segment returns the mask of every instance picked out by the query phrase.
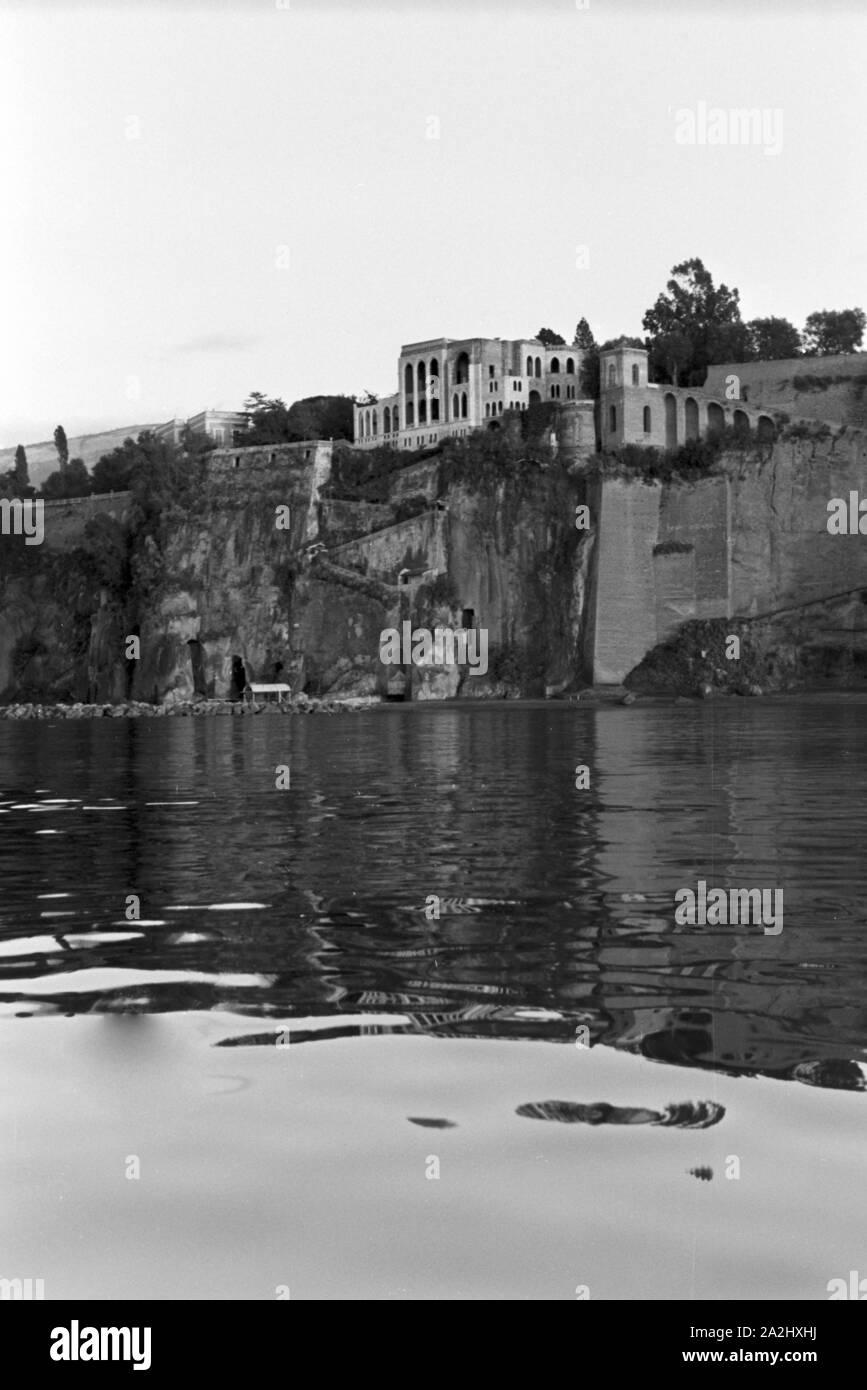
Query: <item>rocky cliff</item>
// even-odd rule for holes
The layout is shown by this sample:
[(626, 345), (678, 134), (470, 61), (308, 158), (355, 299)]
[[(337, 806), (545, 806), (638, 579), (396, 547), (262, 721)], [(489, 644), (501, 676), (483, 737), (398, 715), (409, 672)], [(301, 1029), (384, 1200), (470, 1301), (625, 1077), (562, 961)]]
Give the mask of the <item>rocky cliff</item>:
[[(745, 448), (718, 458), (710, 476), (648, 480), (544, 449), (488, 435), (405, 465), (391, 459), (387, 500), (332, 494), (330, 444), (214, 453), (181, 497), (150, 508), (140, 501), (119, 517), (95, 515), (67, 548), (26, 547), (21, 536), (0, 539), (0, 700), (176, 701), (237, 695), (245, 680), (281, 680), (313, 696), (388, 694), (399, 678), (410, 698), (541, 696), (569, 693), (591, 680), (629, 680), (640, 689), (694, 690), (697, 685), (756, 682), (766, 688), (790, 687), (819, 676), (846, 684), (859, 677), (867, 584), (867, 537), (828, 534), (827, 501), (859, 488), (867, 458), (867, 436), (858, 430), (792, 430), (771, 448)], [(380, 634), (409, 620), (416, 627), (486, 631), (487, 669), (483, 675), (429, 661), (415, 667), (380, 660)], [(742, 634), (743, 658), (737, 675), (717, 644), (727, 631)], [(589, 507), (589, 526), (575, 528), (576, 506)], [(339, 474), (352, 479), (352, 456), (346, 455)]]

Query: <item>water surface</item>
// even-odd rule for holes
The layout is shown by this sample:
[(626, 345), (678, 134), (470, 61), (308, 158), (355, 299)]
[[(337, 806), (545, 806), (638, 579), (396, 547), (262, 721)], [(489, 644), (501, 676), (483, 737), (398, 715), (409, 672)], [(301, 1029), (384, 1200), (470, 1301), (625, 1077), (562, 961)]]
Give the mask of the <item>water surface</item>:
[[(388, 707), (350, 716), (0, 724), (0, 1037), (6, 1062), (0, 1082), (0, 1155), (8, 1200), (0, 1217), (1, 1277), (44, 1277), (47, 1297), (99, 1297), (321, 1298), (573, 1298), (586, 1286), (592, 1298), (827, 1298), (826, 1283), (864, 1262), (863, 1148), (867, 1051), (865, 902), (867, 811), (867, 701), (849, 696), (624, 708), (510, 704)], [(782, 888), (784, 929), (676, 925), (673, 894), (701, 879), (721, 888)], [(576, 788), (577, 767), (589, 768), (589, 788)]]

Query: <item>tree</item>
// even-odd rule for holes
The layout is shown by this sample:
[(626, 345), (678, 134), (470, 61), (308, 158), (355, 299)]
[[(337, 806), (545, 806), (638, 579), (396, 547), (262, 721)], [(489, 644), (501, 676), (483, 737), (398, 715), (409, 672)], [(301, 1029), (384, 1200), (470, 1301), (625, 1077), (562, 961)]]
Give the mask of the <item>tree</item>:
[(708, 366), (714, 362), (743, 360), (749, 349), (747, 329), (741, 320), (738, 291), (721, 284), (717, 287), (700, 259), (692, 258), (673, 267), (666, 289), (644, 315), (643, 326), (650, 335), (650, 363), (655, 372), (676, 385), (702, 385)]
[(289, 409), (281, 398), (266, 398), (263, 393), (254, 390), (243, 405), (245, 425), (238, 437), (240, 444), (247, 445), (289, 442), (291, 433), (288, 421)]
[(86, 466), (81, 458), (72, 459), (63, 471), (56, 470), (47, 477), (41, 488), (43, 497), (47, 499), (57, 499), (87, 496), (91, 491), (91, 478)]
[[(325, 395), (307, 398), (293, 403), (289, 411), (289, 422), (294, 438), (300, 441), (310, 439), (344, 439), (352, 442), (354, 434), (353, 398), (341, 395)], [(379, 399), (374, 396), (372, 404)]]
[(217, 446), (213, 438), (204, 431), (194, 431), (190, 426), (185, 424), (180, 434), (180, 448), (185, 457), (190, 460), (198, 460), (213, 451)]
[(582, 317), (577, 324), (573, 342), (573, 346), (586, 350), (590, 350), (596, 346), (595, 340), (586, 318)]
[(535, 338), (546, 346), (565, 346), (565, 339), (554, 331), (548, 328), (541, 328), (535, 336)]
[(237, 443), (244, 445), (297, 442), (314, 439), (353, 439), (353, 399), (346, 396), (315, 396), (296, 401), (289, 408), (281, 398), (268, 399), (261, 392), (252, 392), (244, 406), (246, 426)]
[(14, 473), (16, 485), (19, 491), (19, 495), (23, 493), (29, 486), (29, 478), (27, 458), (25, 449), (23, 445), (18, 444), (15, 452)]
[(638, 336), (620, 335), (619, 337), (606, 340), (601, 346), (600, 351), (605, 351), (619, 347), (632, 347), (646, 350), (646, 342)]
[(669, 332), (661, 334), (652, 341), (649, 358), (649, 366), (655, 376), (675, 385), (685, 378), (692, 362), (693, 352), (693, 344), (686, 333), (674, 329)]
[(783, 360), (800, 356), (802, 348), (801, 336), (796, 328), (787, 319), (778, 317), (768, 317), (751, 320), (746, 325), (752, 357), (757, 360)]
[(84, 462), (79, 456), (69, 461), (65, 474), (66, 495), (70, 497), (85, 496), (91, 493), (91, 476)]
[(860, 347), (867, 322), (864, 311), (859, 308), (839, 311), (818, 310), (807, 317), (803, 336), (805, 352), (808, 356), (854, 353)]
[(62, 425), (58, 425), (55, 429), (53, 437), (59, 460), (59, 467), (61, 473), (65, 472), (68, 464), (69, 451), (67, 437), (64, 429)]
[(57, 469), (44, 480), (41, 490), (43, 498), (50, 500), (59, 499), (66, 496), (65, 485), (65, 475)]
[(579, 380), (582, 396), (587, 399), (595, 399), (599, 396), (600, 388), (600, 349), (595, 345), (585, 350), (580, 369)]
[(179, 460), (186, 460), (186, 455), (169, 440), (159, 438), (151, 431), (144, 431), (135, 439), (128, 437), (122, 444), (100, 458), (94, 466), (91, 480), (93, 493), (104, 493), (114, 491), (124, 491), (130, 488), (139, 476), (151, 477), (157, 474), (167, 474), (178, 468), (179, 473), (190, 470), (179, 468)]

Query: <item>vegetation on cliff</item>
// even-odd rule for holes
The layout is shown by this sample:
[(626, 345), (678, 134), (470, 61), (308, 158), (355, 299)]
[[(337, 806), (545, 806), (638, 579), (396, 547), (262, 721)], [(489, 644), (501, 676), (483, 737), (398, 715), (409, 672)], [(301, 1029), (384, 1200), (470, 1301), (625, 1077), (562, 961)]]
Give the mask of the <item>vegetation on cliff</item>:
[(649, 484), (677, 480), (694, 481), (719, 471), (723, 455), (734, 453), (764, 458), (773, 447), (772, 441), (762, 441), (749, 431), (727, 426), (722, 429), (709, 432), (704, 438), (690, 441), (674, 449), (666, 449), (630, 444), (593, 456), (588, 466), (591, 475), (613, 478), (635, 479)]

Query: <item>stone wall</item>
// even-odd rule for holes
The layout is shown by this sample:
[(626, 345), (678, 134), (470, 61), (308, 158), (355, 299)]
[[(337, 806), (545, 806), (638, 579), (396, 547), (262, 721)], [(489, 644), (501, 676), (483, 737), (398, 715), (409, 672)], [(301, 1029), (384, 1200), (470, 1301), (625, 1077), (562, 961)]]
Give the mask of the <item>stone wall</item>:
[(433, 510), (386, 528), (371, 535), (331, 549), (328, 555), (335, 563), (357, 569), (395, 584), (401, 569), (407, 569), (413, 574), (429, 571), (444, 572), (447, 564), (446, 538), (448, 517), (445, 511)]
[(694, 618), (724, 616), (729, 594), (729, 483), (726, 476), (708, 478), (691, 485), (667, 485), (663, 487), (660, 506), (657, 545), (688, 544), (693, 546), (695, 583), (692, 598)]
[(723, 390), (726, 375), (733, 374), (739, 378), (741, 397), (751, 405), (784, 411), (792, 417), (821, 420), (831, 424), (846, 424), (867, 427), (867, 352), (811, 358), (800, 358), (766, 362), (715, 365), (709, 368), (705, 391)]
[[(768, 451), (723, 455), (720, 475), (698, 480), (648, 484), (636, 478), (604, 478), (593, 508), (597, 532), (597, 557), (591, 617), (586, 625), (589, 661), (596, 684), (618, 683), (656, 644), (665, 641), (686, 619), (763, 618), (791, 611), (796, 615), (814, 604), (814, 620), (797, 618), (804, 631), (816, 626), (813, 643), (826, 640), (817, 628), (825, 604), (853, 602), (859, 613), (860, 593), (867, 590), (867, 538), (861, 535), (832, 535), (827, 530), (829, 500), (867, 492), (867, 431), (845, 429), (830, 435), (802, 439), (783, 436)], [(840, 630), (827, 638), (840, 645)]]
[(97, 515), (108, 515), (120, 521), (125, 520), (130, 504), (132, 494), (128, 491), (77, 498), (49, 500), (44, 501), (44, 545), (50, 549), (59, 550), (69, 550), (83, 543), (86, 523)]
[(832, 535), (827, 531), (828, 503), (834, 497), (847, 498), (852, 490), (867, 496), (867, 431), (849, 429), (826, 438), (802, 439), (784, 437), (760, 466), (732, 467), (732, 612), (739, 616), (755, 616), (867, 586), (867, 536)]
[(351, 540), (389, 525), (393, 517), (391, 504), (330, 499), (326, 499), (321, 503), (322, 539), (328, 544)]
[(595, 628), (592, 658), (593, 684), (618, 684), (656, 642), (656, 605), (654, 579), (653, 548), (657, 540), (662, 486), (639, 481), (613, 479), (604, 481), (598, 503), (597, 532)]
[(617, 684), (654, 647), (689, 619), (727, 616), (730, 610), (729, 541), (729, 478), (722, 475), (693, 482), (647, 483), (639, 479), (605, 478), (597, 502), (598, 549), (591, 659), (594, 683)]
[(436, 496), (439, 464), (436, 458), (411, 465), (392, 475), (391, 486), (391, 497), (397, 503), (409, 496), (422, 495), (431, 503)]

